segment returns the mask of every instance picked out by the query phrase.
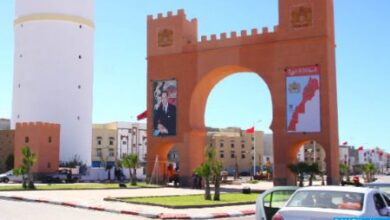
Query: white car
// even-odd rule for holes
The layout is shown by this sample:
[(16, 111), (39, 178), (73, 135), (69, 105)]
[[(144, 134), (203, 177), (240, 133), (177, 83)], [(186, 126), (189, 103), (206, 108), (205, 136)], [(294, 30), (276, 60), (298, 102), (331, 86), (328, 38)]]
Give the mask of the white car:
[(288, 200), (291, 196), (299, 187), (295, 186), (276, 186), (264, 192), (257, 198), (256, 203), (256, 220), (271, 220), (272, 216), (282, 207), (283, 207)]
[[(288, 200), (284, 206), (280, 208), (272, 218), (269, 216), (257, 216), (257, 219), (271, 220), (332, 220), (336, 217), (382, 217), (390, 215), (390, 199), (381, 190), (363, 187), (341, 186), (314, 186), (301, 188), (295, 191)], [(277, 191), (273, 191), (272, 194), (276, 195)], [(261, 197), (266, 198), (267, 194)], [(277, 196), (273, 200), (277, 200)]]
[(4, 173), (0, 174), (0, 182), (8, 183), (9, 181), (14, 182), (22, 182), (22, 176), (16, 176), (13, 174), (13, 170), (10, 170)]

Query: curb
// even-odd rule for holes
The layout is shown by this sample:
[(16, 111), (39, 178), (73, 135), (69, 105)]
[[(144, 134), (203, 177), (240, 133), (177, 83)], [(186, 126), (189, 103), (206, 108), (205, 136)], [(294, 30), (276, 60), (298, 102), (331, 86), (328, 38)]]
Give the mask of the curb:
[(255, 210), (248, 210), (234, 211), (203, 214), (190, 214), (168, 213), (160, 213), (148, 211), (141, 212), (137, 211), (127, 210), (119, 210), (107, 208), (96, 206), (80, 205), (75, 203), (70, 202), (66, 202), (52, 201), (45, 199), (34, 199), (17, 196), (0, 196), (0, 199), (4, 200), (19, 201), (40, 203), (44, 203), (49, 204), (74, 208), (78, 208), (82, 209), (98, 211), (114, 213), (119, 214), (140, 216), (148, 218), (157, 219), (208, 219), (221, 218), (238, 217), (250, 215), (255, 215)]

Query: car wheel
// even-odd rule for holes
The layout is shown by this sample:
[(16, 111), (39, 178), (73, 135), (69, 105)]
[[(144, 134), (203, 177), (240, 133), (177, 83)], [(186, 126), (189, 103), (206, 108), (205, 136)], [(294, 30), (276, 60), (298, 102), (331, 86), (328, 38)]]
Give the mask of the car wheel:
[(8, 183), (9, 181), (9, 180), (6, 176), (3, 180), (4, 183)]

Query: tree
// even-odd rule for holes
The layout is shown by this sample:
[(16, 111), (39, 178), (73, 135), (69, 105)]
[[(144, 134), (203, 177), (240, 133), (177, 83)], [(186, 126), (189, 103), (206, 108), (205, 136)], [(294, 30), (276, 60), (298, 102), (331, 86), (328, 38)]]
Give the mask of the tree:
[[(138, 166), (139, 161), (138, 159), (138, 155), (134, 153), (132, 153), (123, 157), (122, 161), (121, 159), (121, 164), (124, 168), (128, 168), (129, 169), (129, 173), (131, 181), (131, 185), (135, 186), (137, 183), (136, 169)], [(130, 170), (133, 169), (133, 172)]]
[(14, 174), (17, 175), (22, 175), (23, 179), (23, 185), (22, 185), (24, 189), (35, 189), (35, 186), (33, 181), (33, 177), (31, 171), (32, 166), (36, 163), (36, 155), (31, 150), (28, 146), (26, 146), (22, 148), (22, 156), (23, 156), (22, 160), (22, 164), (21, 166), (14, 169)]
[(302, 187), (303, 187), (304, 173), (307, 172), (308, 168), (308, 164), (307, 164), (304, 162), (299, 162), (295, 164), (289, 164), (288, 167), (292, 173), (293, 171), (293, 173), (298, 176), (299, 182), (299, 186)]
[(210, 179), (213, 178), (214, 182), (214, 196), (213, 200), (217, 201), (220, 200), (220, 183), (222, 178), (221, 176), (221, 172), (223, 167), (221, 161), (217, 160), (215, 148), (210, 147), (206, 147), (205, 152), (205, 162), (195, 169), (195, 173), (199, 176), (205, 179), (205, 200), (211, 200), (210, 185)]
[(205, 200), (211, 200), (210, 185), (211, 169), (208, 163), (203, 163), (195, 169), (195, 173), (199, 176), (202, 177), (205, 181), (205, 194), (204, 196)]
[(9, 154), (6, 159), (5, 163), (6, 167), (6, 170), (10, 170), (14, 168), (14, 156), (13, 154)]
[(206, 147), (206, 151), (205, 153), (206, 159), (206, 163), (208, 163), (210, 167), (211, 171), (211, 175), (213, 176), (214, 182), (214, 196), (213, 200), (215, 201), (219, 201), (220, 199), (220, 184), (222, 179), (221, 174), (221, 172), (223, 168), (222, 162), (218, 160), (216, 156), (216, 152), (215, 148), (211, 147)]
[(313, 186), (312, 185), (313, 178), (315, 174), (319, 174), (321, 173), (319, 167), (318, 163), (313, 163), (309, 165), (308, 164), (307, 170), (306, 170), (309, 175), (310, 175), (309, 180), (309, 186)]
[(374, 164), (370, 162), (368, 163), (363, 165), (363, 171), (365, 172), (366, 176), (366, 181), (369, 182), (373, 181), (374, 175), (375, 171), (376, 173), (376, 168)]
[(347, 165), (341, 162), (340, 164), (339, 162), (339, 168), (340, 178), (340, 182), (343, 182), (344, 177), (347, 173), (348, 167)]

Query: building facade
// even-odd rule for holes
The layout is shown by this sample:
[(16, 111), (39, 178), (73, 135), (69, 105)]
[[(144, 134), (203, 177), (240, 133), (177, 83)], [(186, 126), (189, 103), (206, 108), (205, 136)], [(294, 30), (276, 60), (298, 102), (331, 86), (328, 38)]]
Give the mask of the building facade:
[[(14, 152), (14, 134), (15, 134), (14, 130), (0, 130), (0, 173), (4, 172), (13, 168), (13, 159), (10, 159), (10, 157), (13, 158)], [(12, 164), (8, 165), (8, 160), (12, 160)]]
[(238, 174), (245, 175), (253, 174), (254, 165), (257, 173), (265, 163), (267, 156), (272, 162), (272, 157), (269, 157), (270, 155), (265, 156), (264, 151), (264, 132), (260, 131), (255, 131), (254, 136), (254, 141), (252, 140), (253, 134), (248, 134), (239, 128), (228, 128), (224, 129), (220, 129), (217, 131), (210, 131), (208, 132), (206, 141), (207, 145), (216, 149), (217, 157), (222, 163), (224, 168), (230, 175), (234, 175), (238, 169)]
[(60, 125), (56, 124), (39, 122), (31, 122), (29, 123), (17, 123), (15, 131), (15, 143), (14, 147), (15, 163), (14, 162), (15, 167), (19, 167), (22, 163), (23, 156), (22, 155), (22, 147), (28, 146), (31, 150), (36, 156), (36, 162), (32, 168), (32, 172), (37, 173), (52, 173), (58, 171), (59, 163), (60, 130)]
[(146, 125), (141, 123), (119, 122), (112, 122), (114, 123), (100, 124), (93, 124), (92, 141), (92, 167), (103, 167), (115, 165), (117, 161), (121, 159), (126, 155), (133, 153), (137, 154), (141, 164), (145, 163), (145, 158), (147, 150)]
[(0, 130), (10, 130), (10, 120), (8, 119), (0, 118)]
[(94, 0), (56, 0), (54, 4), (52, 0), (16, 0), (14, 28), (15, 43), (14, 50), (14, 77), (11, 128), (15, 128), (16, 123), (42, 121), (61, 124), (60, 160), (64, 162), (69, 161), (77, 155), (87, 165), (91, 164), (92, 109), (93, 87), (94, 22)]

